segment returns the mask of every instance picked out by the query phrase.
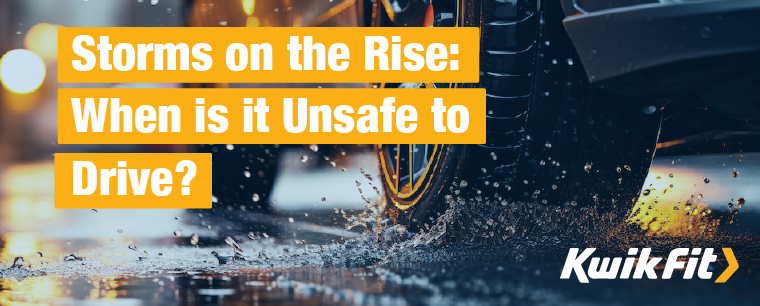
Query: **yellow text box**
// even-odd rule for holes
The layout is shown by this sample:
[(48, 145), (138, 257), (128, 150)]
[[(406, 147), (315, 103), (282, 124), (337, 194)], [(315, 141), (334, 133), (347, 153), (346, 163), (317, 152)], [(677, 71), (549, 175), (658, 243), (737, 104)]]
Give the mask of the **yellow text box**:
[[(58, 39), (58, 81), (64, 83), (319, 83), (325, 82), (346, 83), (381, 82), (452, 82), (477, 83), (479, 78), (479, 29), (475, 27), (451, 27), (349, 28), (334, 27), (316, 28), (91, 28), (60, 27)], [(291, 36), (299, 36), (299, 44), (304, 44), (305, 36), (311, 36), (312, 44), (321, 43), (324, 47), (325, 59), (334, 45), (335, 66), (347, 61), (348, 67), (338, 72), (326, 60), (324, 70), (318, 70), (317, 61), (312, 62), (312, 70), (294, 70), (290, 62), (291, 54), (287, 47), (291, 42)], [(372, 57), (374, 70), (367, 70), (365, 54), (369, 50), (381, 50), (382, 43), (372, 41), (369, 49), (367, 37), (382, 38), (387, 41), (387, 70), (380, 70), (380, 57)], [(236, 71), (227, 64), (228, 50), (233, 44), (246, 50), (247, 63), (242, 70)], [(253, 44), (261, 46), (266, 43), (271, 47), (271, 70), (265, 70), (266, 51), (251, 52)], [(244, 64), (239, 50), (232, 53), (233, 66)], [(98, 49), (102, 37), (107, 37), (110, 47)], [(90, 65), (83, 50), (91, 51), (95, 65)], [(419, 59), (411, 53), (420, 54), (425, 61), (423, 66), (415, 66)], [(305, 69), (304, 54), (302, 49), (298, 59)], [(161, 71), (156, 69), (157, 54), (160, 54)], [(393, 58), (399, 58), (398, 70), (394, 70)], [(448, 64), (441, 70), (435, 67), (442, 62)], [(312, 51), (313, 59), (319, 58), (319, 51)], [(257, 70), (252, 70), (254, 62), (261, 63)], [(178, 51), (173, 50), (178, 44), (186, 44)], [(338, 43), (344, 44), (346, 48), (338, 50)], [(172, 61), (168, 49), (176, 56)], [(259, 61), (254, 61), (254, 53), (259, 56)], [(93, 41), (84, 39), (83, 35), (89, 36)], [(177, 65), (171, 70), (169, 62)], [(114, 63), (118, 54), (118, 68)], [(100, 65), (107, 58), (107, 66)], [(210, 66), (204, 66), (210, 57)], [(188, 62), (183, 71), (182, 62)], [(110, 56), (101, 57), (106, 51)], [(139, 44), (144, 45), (142, 54)], [(407, 69), (406, 61), (412, 63)], [(182, 59), (183, 51), (187, 60)], [(444, 58), (435, 53), (445, 54)], [(208, 56), (205, 61), (202, 53)]]
[[(58, 99), (58, 141), (62, 144), (191, 144), (214, 143), (253, 144), (341, 144), (404, 143), (470, 144), (485, 144), (486, 111), (485, 88), (433, 89), (317, 89), (145, 89), (114, 89), (59, 89)], [(465, 108), (469, 121), (465, 130), (447, 129), (443, 132), (434, 130), (434, 114), (431, 109), (437, 99), (441, 99), (441, 104), (452, 111), (457, 104)], [(88, 98), (96, 102), (106, 99), (105, 109), (100, 112), (102, 131), (96, 133), (91, 126), (77, 130), (77, 118), (87, 118), (92, 125), (92, 116), (85, 116), (85, 104)], [(208, 127), (199, 132), (196, 126), (198, 107), (203, 106), (201, 113), (205, 119), (203, 126), (219, 126), (209, 119), (208, 113), (213, 105), (223, 105), (226, 109), (225, 118), (228, 124), (225, 132), (215, 132)], [(257, 114), (253, 113), (250, 124), (245, 124), (245, 107), (246, 98), (253, 103), (247, 106), (255, 107), (259, 99), (265, 99), (269, 110), (266, 116), (267, 132), (261, 132), (257, 127)], [(416, 126), (414, 132), (404, 132), (396, 126), (402, 106), (412, 106), (417, 113)], [(362, 117), (371, 116), (371, 112), (358, 113), (365, 104), (378, 110), (375, 117), (380, 128), (376, 131), (363, 132), (358, 128)], [(318, 123), (310, 120), (302, 132), (295, 133), (287, 130), (286, 126), (297, 125), (305, 118), (312, 118), (311, 106), (328, 106), (329, 112), (322, 113)], [(354, 113), (343, 113), (354, 123), (354, 128), (347, 132), (340, 132), (336, 126), (346, 127), (335, 116), (338, 106), (348, 106)], [(391, 130), (384, 130), (384, 115), (378, 111), (389, 97), (394, 98), (395, 113), (389, 113)], [(454, 128), (463, 128), (464, 112), (459, 111), (448, 121), (450, 113), (444, 113), (439, 117)], [(148, 133), (137, 128), (135, 117), (138, 112), (142, 116), (150, 114), (139, 107), (154, 109), (152, 120), (141, 120), (140, 127), (152, 124), (153, 130)], [(125, 112), (112, 112), (115, 97), (119, 102), (119, 107), (129, 107), (132, 118), (131, 131), (125, 132)], [(285, 109), (287, 97), (292, 99), (292, 125), (287, 125)], [(302, 118), (298, 114), (298, 98), (306, 98), (308, 111)], [(323, 127), (325, 113), (332, 118), (329, 133)], [(118, 114), (118, 132), (112, 129), (112, 114)], [(161, 121), (161, 106), (165, 111), (174, 105), (180, 114), (165, 112)], [(318, 126), (318, 131), (312, 133), (311, 126)], [(203, 105), (198, 105), (198, 99), (203, 99)], [(251, 127), (251, 132), (246, 132), (245, 126)], [(407, 120), (403, 127), (411, 127)], [(166, 132), (158, 131), (162, 125)]]
[(211, 187), (212, 165), (210, 153), (56, 153), (55, 158), (55, 208), (89, 209), (130, 208), (211, 208), (212, 191)]

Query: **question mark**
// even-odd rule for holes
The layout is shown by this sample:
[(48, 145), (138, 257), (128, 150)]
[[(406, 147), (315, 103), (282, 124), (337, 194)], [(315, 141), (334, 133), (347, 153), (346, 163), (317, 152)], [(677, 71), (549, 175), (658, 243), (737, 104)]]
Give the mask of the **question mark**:
[(190, 195), (190, 187), (188, 186), (196, 174), (196, 166), (194, 162), (189, 160), (183, 160), (178, 163), (176, 167), (175, 172), (180, 173), (185, 172), (184, 168), (187, 168), (187, 174), (182, 178), (182, 182), (181, 195)]

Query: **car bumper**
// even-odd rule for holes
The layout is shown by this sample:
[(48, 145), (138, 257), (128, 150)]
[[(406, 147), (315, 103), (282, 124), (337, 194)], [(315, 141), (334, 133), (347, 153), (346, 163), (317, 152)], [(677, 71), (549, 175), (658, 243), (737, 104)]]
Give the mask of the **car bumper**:
[(644, 94), (657, 91), (685, 91), (699, 83), (693, 79), (698, 76), (703, 80), (737, 72), (752, 67), (760, 56), (760, 0), (701, 0), (670, 3), (655, 3), (635, 5), (588, 12), (572, 4), (573, 0), (564, 0), (564, 9), (569, 16), (563, 22), (584, 65), (590, 82), (604, 86), (614, 91)]

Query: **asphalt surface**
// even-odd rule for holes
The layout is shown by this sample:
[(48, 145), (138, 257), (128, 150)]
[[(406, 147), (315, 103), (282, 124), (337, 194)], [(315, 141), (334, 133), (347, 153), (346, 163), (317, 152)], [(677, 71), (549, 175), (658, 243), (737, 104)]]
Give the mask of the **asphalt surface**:
[[(711, 280), (685, 280), (676, 278), (669, 280), (592, 280), (587, 284), (581, 284), (574, 279), (560, 280), (559, 273), (567, 245), (557, 245), (550, 241), (517, 241), (513, 244), (494, 246), (451, 246), (433, 249), (419, 248), (413, 256), (419, 261), (405, 261), (401, 258), (371, 267), (347, 268), (332, 266), (318, 266), (268, 269), (262, 268), (246, 268), (233, 264), (224, 268), (210, 267), (193, 271), (179, 267), (167, 270), (141, 270), (139, 264), (131, 268), (139, 270), (116, 276), (99, 275), (91, 270), (78, 267), (79, 271), (22, 278), (18, 281), (4, 278), (0, 301), (10, 300), (68, 305), (214, 305), (223, 303), (233, 305), (450, 305), (707, 305), (721, 303), (732, 305), (755, 305), (760, 295), (756, 290), (760, 277), (755, 268), (743, 267), (725, 284), (716, 284)], [(71, 265), (86, 266), (90, 264), (76, 262)], [(717, 273), (722, 267), (716, 266)]]
[[(670, 157), (656, 159), (646, 186), (651, 191), (637, 205), (640, 214), (631, 214), (623, 224), (595, 228), (590, 235), (581, 236), (569, 231), (527, 231), (519, 227), (535, 229), (544, 220), (504, 227), (508, 236), (494, 235), (489, 244), (451, 237), (449, 228), (436, 228), (425, 234), (408, 233), (399, 227), (388, 227), (382, 216), (371, 212), (349, 218), (363, 226), (349, 230), (309, 222), (309, 216), (294, 221), (286, 215), (273, 216), (282, 229), (270, 235), (240, 233), (227, 239), (213, 235), (219, 224), (206, 228), (196, 245), (191, 244), (190, 228), (175, 237), (122, 238), (130, 235), (129, 230), (92, 233), (92, 238), (82, 237), (89, 231), (80, 226), (72, 226), (76, 237), (68, 239), (39, 237), (7, 234), (3, 238), (0, 275), (0, 305), (22, 302), (59, 305), (283, 305), (679, 305), (714, 305), (720, 303), (735, 305), (758, 305), (760, 284), (758, 240), (756, 234), (757, 191), (755, 171), (760, 165), (759, 154), (723, 154), (717, 155)], [(732, 247), (741, 266), (726, 284), (715, 284), (715, 280), (683, 279), (681, 270), (668, 280), (593, 280), (583, 285), (575, 277), (559, 279), (569, 248), (597, 247), (601, 256), (624, 257), (628, 247), (651, 247), (658, 257), (677, 247)], [(444, 218), (455, 218), (464, 214), (462, 205), (479, 208), (485, 203), (454, 202)], [(15, 266), (10, 252), (25, 247), (42, 253), (24, 256), (24, 261)], [(728, 266), (722, 257), (708, 268), (717, 276)], [(109, 218), (110, 212), (88, 212), (88, 218)], [(733, 205), (739, 197), (746, 200), (740, 209)], [(501, 209), (512, 210), (530, 205), (516, 204)], [(471, 231), (483, 235), (483, 226)], [(314, 196), (300, 194), (310, 202)], [(174, 227), (162, 223), (158, 229)], [(19, 245), (17, 239), (33, 245)], [(298, 209), (286, 210), (293, 215)]]

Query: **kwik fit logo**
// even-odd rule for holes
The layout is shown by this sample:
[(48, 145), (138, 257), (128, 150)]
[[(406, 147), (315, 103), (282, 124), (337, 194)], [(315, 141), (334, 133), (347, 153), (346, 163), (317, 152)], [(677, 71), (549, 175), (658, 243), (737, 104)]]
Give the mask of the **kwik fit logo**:
[[(588, 271), (584, 271), (583, 265), (594, 252), (596, 248), (587, 248), (579, 255), (580, 248), (570, 248), (560, 279), (569, 279), (573, 271), (581, 283), (589, 283), (588, 278), (595, 279), (641, 279), (645, 274), (647, 279), (670, 279), (675, 270), (684, 269), (683, 279), (691, 279), (695, 275), (701, 279), (711, 279), (713, 273), (709, 271), (709, 265), (717, 260), (717, 255), (713, 255), (713, 248), (707, 248), (703, 250), (699, 248), (679, 248), (672, 250), (668, 256), (660, 278), (655, 269), (663, 259), (662, 257), (650, 257), (651, 248), (643, 248), (641, 252), (637, 258), (638, 248), (630, 248), (624, 262), (622, 257), (608, 258), (592, 257), (588, 266)], [(739, 267), (731, 248), (723, 248), (723, 253), (729, 265), (727, 269), (716, 279), (716, 283), (725, 283)]]

